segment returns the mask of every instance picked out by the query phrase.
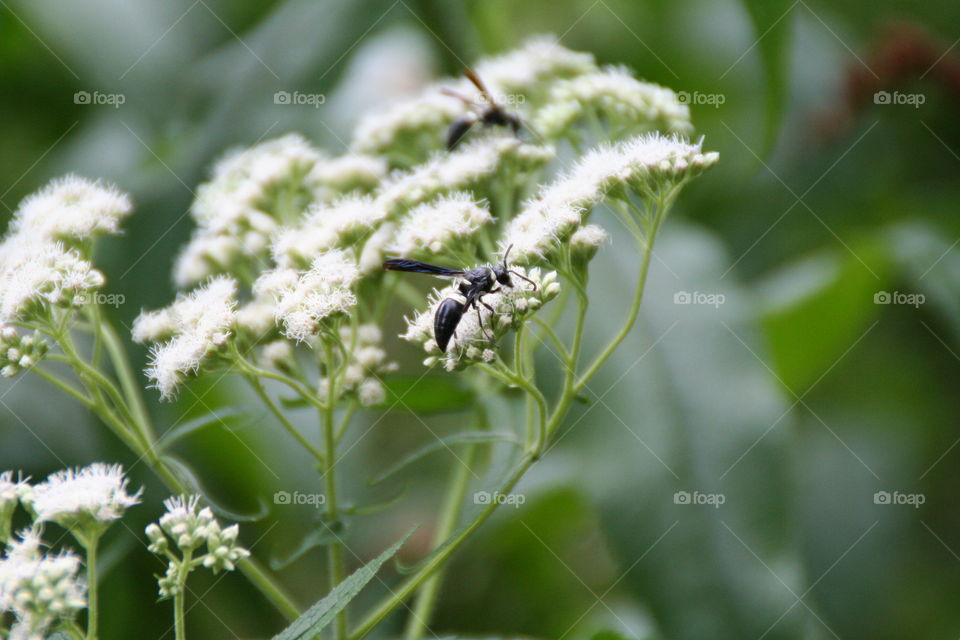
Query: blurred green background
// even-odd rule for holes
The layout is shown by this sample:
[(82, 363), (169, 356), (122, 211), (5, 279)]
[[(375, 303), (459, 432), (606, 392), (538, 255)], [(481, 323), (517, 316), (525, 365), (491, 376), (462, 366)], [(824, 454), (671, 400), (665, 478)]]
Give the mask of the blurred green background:
[[(588, 638), (608, 628), (631, 638), (760, 640), (764, 638), (955, 638), (960, 636), (960, 447), (960, 244), (960, 3), (946, 0), (835, 3), (822, 0), (555, 0), (444, 2), (437, 0), (295, 0), (248, 3), (225, 0), (0, 0), (0, 123), (0, 213), (7, 218), (23, 196), (66, 171), (109, 179), (133, 194), (137, 209), (123, 237), (103, 243), (97, 260), (108, 276), (107, 292), (124, 294), (114, 319), (128, 327), (140, 309), (164, 305), (172, 298), (171, 262), (192, 229), (186, 209), (207, 168), (225, 149), (298, 130), (332, 153), (342, 153), (359, 112), (376, 108), (480, 55), (510, 49), (532, 34), (554, 33), (563, 44), (690, 95), (694, 125), (722, 162), (684, 192), (660, 241), (642, 321), (570, 418), (558, 442), (520, 487), (527, 503), (503, 509), (453, 561), (433, 629), (439, 634)], [(22, 469), (38, 480), (57, 468), (100, 460), (123, 462), (148, 498), (108, 535), (103, 637), (172, 637), (170, 602), (157, 603), (151, 574), (163, 568), (141, 545), (143, 525), (157, 517), (164, 492), (148, 471), (77, 406), (28, 375), (0, 385), (0, 469)], [(179, 447), (211, 493), (233, 510), (270, 513), (244, 529), (243, 539), (261, 558), (282, 558), (317, 521), (313, 508), (272, 505), (274, 490), (314, 491), (309, 461), (251, 406), (236, 430), (207, 430)], [(464, 415), (438, 413), (422, 421), (401, 410), (361, 416), (346, 464), (347, 492), (357, 505), (401, 497), (391, 508), (347, 524), (355, 566), (392, 542), (414, 522), (428, 523), (416, 539), (421, 548), (453, 457), (443, 451), (388, 486), (366, 487), (365, 478), (463, 421)], [(191, 634), (203, 638), (265, 638), (281, 627), (280, 618), (240, 576), (198, 577), (189, 615)], [(591, 346), (615, 329), (623, 306), (622, 273), (634, 273), (630, 242), (612, 219), (600, 217), (615, 237), (592, 266)], [(162, 405), (148, 392), (158, 425), (172, 425), (236, 399), (229, 380), (197, 383), (175, 403)], [(322, 554), (315, 548), (280, 574), (305, 606), (324, 594)], [(323, 106), (274, 104), (277, 90), (324, 94)], [(405, 373), (421, 372), (413, 347), (392, 345)], [(79, 93), (123, 96), (123, 104), (76, 104)], [(675, 304), (686, 293), (719, 295), (723, 304)], [(545, 352), (539, 367), (549, 381), (557, 363)], [(724, 504), (682, 504), (713, 493)], [(916, 493), (924, 504), (884, 504)], [(923, 294), (923, 304), (901, 304), (906, 294)], [(361, 602), (386, 592), (376, 581)], [(146, 354), (130, 345), (138, 366)]]

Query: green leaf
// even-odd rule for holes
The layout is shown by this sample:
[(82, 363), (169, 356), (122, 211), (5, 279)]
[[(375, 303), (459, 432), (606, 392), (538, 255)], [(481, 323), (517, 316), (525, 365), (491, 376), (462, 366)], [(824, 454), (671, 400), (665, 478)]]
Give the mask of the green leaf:
[(185, 462), (169, 454), (163, 454), (162, 459), (164, 464), (191, 493), (199, 494), (212, 510), (223, 517), (237, 522), (254, 522), (262, 519), (269, 514), (269, 506), (261, 500), (257, 511), (250, 513), (237, 512), (227, 508), (215, 501), (203, 487), (197, 475)]
[(755, 46), (760, 52), (766, 89), (764, 112), (763, 155), (768, 155), (776, 142), (780, 122), (782, 118), (787, 91), (789, 38), (792, 16), (788, 15), (793, 12), (795, 3), (788, 0), (743, 0), (755, 32)]
[(408, 409), (418, 414), (425, 415), (463, 410), (472, 406), (476, 395), (471, 391), (463, 388), (456, 376), (429, 374), (425, 376), (403, 375), (389, 376), (383, 381), (387, 391), (386, 407), (404, 411)]
[[(229, 420), (247, 414), (245, 410), (228, 408), (206, 414), (177, 425), (162, 435), (157, 444), (158, 449), (162, 451), (169, 449), (174, 443), (186, 437), (211, 426), (219, 425), (229, 428)], [(259, 417), (245, 422), (246, 426), (260, 419)]]
[(416, 529), (412, 529), (401, 539), (370, 562), (353, 573), (327, 595), (312, 606), (280, 634), (274, 636), (273, 640), (310, 640), (323, 630), (373, 578), (384, 563), (396, 554)]
[(269, 562), (271, 569), (278, 571), (290, 566), (294, 562), (298, 560), (311, 550), (317, 547), (325, 545), (343, 538), (344, 531), (337, 532), (327, 526), (321, 526), (321, 528), (314, 529), (302, 538), (299, 544), (291, 551), (286, 554), (272, 557)]
[(502, 441), (509, 442), (520, 446), (520, 443), (513, 434), (509, 433), (482, 431), (471, 431), (456, 434), (443, 438), (437, 439), (403, 458), (397, 463), (378, 476), (368, 480), (368, 485), (373, 486), (382, 482), (429, 454), (442, 449), (449, 449), (452, 445), (468, 443), (476, 443)]
[(884, 280), (878, 280), (859, 260), (866, 260), (874, 273), (882, 277), (886, 270), (886, 251), (881, 244), (861, 242), (854, 248), (856, 257), (839, 250), (821, 253), (792, 263), (765, 281), (760, 289), (766, 292), (762, 323), (767, 335), (777, 376), (792, 393), (801, 394), (822, 375), (867, 331), (880, 308), (874, 302), (875, 294), (886, 287)]

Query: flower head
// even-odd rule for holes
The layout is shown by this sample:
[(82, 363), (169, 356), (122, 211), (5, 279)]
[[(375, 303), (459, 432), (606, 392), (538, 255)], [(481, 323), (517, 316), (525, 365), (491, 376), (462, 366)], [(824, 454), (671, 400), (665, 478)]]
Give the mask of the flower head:
[(154, 345), (151, 351), (151, 361), (146, 373), (165, 399), (171, 397), (186, 375), (197, 371), (204, 359), (224, 345), (230, 336), (235, 317), (237, 282), (230, 277), (218, 276), (188, 294), (180, 294), (171, 306), (163, 310), (142, 313), (134, 323), (133, 334), (137, 341), (151, 341), (164, 338), (169, 338), (164, 342)]
[(0, 245), (0, 324), (7, 324), (24, 316), (52, 306), (68, 308), (81, 306), (90, 300), (90, 295), (104, 284), (104, 275), (74, 249), (68, 249), (61, 243), (26, 239), (13, 234)]
[(49, 628), (59, 619), (68, 619), (86, 607), (85, 587), (78, 577), (80, 558), (73, 553), (65, 552), (55, 555), (43, 555), (40, 550), (42, 544), (37, 529), (27, 529), (19, 534), (20, 540), (13, 543), (6, 555), (0, 561), (0, 611), (12, 611), (16, 618), (10, 637), (27, 639), (44, 638)]
[(19, 476), (15, 481), (11, 470), (0, 473), (0, 544), (5, 543), (10, 539), (13, 514), (22, 494), (29, 488), (28, 482)]
[(23, 335), (13, 326), (0, 326), (0, 376), (11, 377), (33, 366), (42, 360), (46, 355), (48, 348), (47, 342), (41, 338), (39, 332)]
[(51, 474), (44, 482), (33, 486), (24, 502), (33, 513), (37, 522), (53, 521), (74, 532), (83, 534), (90, 526), (98, 533), (113, 521), (122, 517), (127, 508), (140, 502), (140, 490), (132, 494), (127, 493), (128, 482), (120, 465), (109, 465), (102, 463), (96, 463), (81, 469), (68, 469)]
[(583, 74), (558, 83), (552, 87), (549, 99), (536, 115), (533, 128), (549, 138), (573, 134), (573, 126), (593, 117), (607, 125), (612, 138), (649, 131), (657, 131), (687, 135), (692, 132), (688, 107), (680, 102), (676, 93), (658, 85), (638, 80), (625, 68), (607, 68), (595, 72)]
[(358, 154), (349, 154), (335, 158), (326, 159), (316, 163), (308, 178), (309, 183), (316, 185), (318, 199), (327, 200), (337, 196), (355, 191), (364, 192), (371, 192), (386, 174), (388, 169), (386, 161), (382, 158), (374, 155)]
[(404, 257), (437, 255), (450, 250), (455, 256), (459, 249), (469, 246), (479, 231), (493, 219), (489, 211), (475, 202), (471, 194), (466, 192), (456, 192), (415, 207), (401, 222), (393, 247), (394, 251)]
[(265, 293), (273, 296), (275, 304), (274, 310), (276, 321), (280, 324), (283, 335), (298, 342), (303, 342), (317, 335), (321, 325), (327, 318), (348, 312), (358, 301), (351, 288), (361, 276), (355, 262), (345, 250), (336, 249), (321, 253), (312, 262), (309, 270), (301, 274), (291, 269), (279, 269), (263, 274), (254, 287), (255, 293)]
[(57, 240), (78, 240), (88, 238), (100, 233), (118, 234), (121, 220), (132, 212), (132, 204), (129, 196), (112, 187), (73, 175), (68, 175), (50, 183), (45, 187), (24, 199), (15, 213), (11, 225), (11, 231), (21, 237), (48, 241)]
[(351, 246), (370, 233), (386, 216), (386, 212), (379, 202), (368, 196), (354, 196), (343, 197), (331, 204), (315, 204), (307, 210), (306, 217), (301, 224), (281, 231), (277, 234), (271, 246), (274, 261), (281, 267), (309, 264), (316, 255), (330, 249)]

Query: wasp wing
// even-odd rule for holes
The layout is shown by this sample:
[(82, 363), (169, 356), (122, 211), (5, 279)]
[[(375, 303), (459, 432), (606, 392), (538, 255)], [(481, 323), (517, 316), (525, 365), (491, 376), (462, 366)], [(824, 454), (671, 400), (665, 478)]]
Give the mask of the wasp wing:
[(422, 273), (440, 276), (446, 276), (450, 277), (463, 275), (464, 271), (447, 268), (407, 259), (392, 259), (384, 262), (382, 267), (386, 270), (410, 272)]

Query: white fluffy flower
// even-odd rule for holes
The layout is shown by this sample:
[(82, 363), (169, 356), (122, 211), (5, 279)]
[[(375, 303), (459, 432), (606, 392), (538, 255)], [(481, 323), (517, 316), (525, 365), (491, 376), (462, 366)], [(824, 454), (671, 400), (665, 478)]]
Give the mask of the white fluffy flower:
[(596, 72), (584, 74), (558, 83), (551, 89), (550, 98), (534, 119), (534, 129), (548, 137), (559, 135), (578, 121), (592, 116), (606, 123), (615, 138), (628, 133), (657, 130), (667, 133), (688, 134), (692, 132), (688, 107), (680, 102), (676, 93), (658, 85), (638, 80), (627, 70), (622, 68), (606, 68)]
[(600, 247), (608, 241), (609, 235), (601, 226), (591, 224), (582, 226), (573, 233), (570, 239), (570, 243), (572, 255), (583, 261), (589, 261), (597, 252)]
[(7, 542), (10, 538), (13, 514), (21, 497), (30, 487), (22, 477), (14, 480), (12, 471), (0, 472), (0, 544)]
[(321, 322), (334, 314), (345, 313), (358, 302), (351, 288), (360, 276), (356, 263), (346, 251), (338, 249), (324, 252), (314, 259), (309, 270), (298, 276), (295, 271), (288, 269), (279, 269), (264, 274), (255, 286), (255, 292), (265, 292), (273, 295), (275, 302), (275, 318), (282, 327), (281, 331), (285, 336), (298, 342), (306, 341), (317, 334)]
[(90, 523), (108, 523), (121, 517), (127, 508), (139, 503), (140, 490), (131, 495), (127, 491), (128, 482), (120, 465), (109, 465), (102, 463), (95, 463), (82, 469), (68, 469), (51, 474), (45, 482), (33, 486), (25, 502), (33, 512), (37, 521), (53, 521), (67, 528), (86, 526)]
[(11, 225), (11, 232), (22, 236), (42, 240), (75, 240), (88, 238), (98, 233), (117, 233), (122, 219), (131, 213), (132, 205), (129, 196), (112, 187), (73, 175), (68, 175), (50, 183), (45, 187), (24, 199), (15, 213)]
[(300, 263), (309, 263), (313, 257), (322, 252), (333, 248), (350, 246), (372, 231), (386, 216), (386, 212), (379, 202), (368, 196), (347, 196), (331, 204), (317, 204), (309, 208), (305, 220), (299, 225), (280, 231), (275, 238), (271, 246), (271, 252), (276, 263), (281, 267), (294, 266)]
[(492, 91), (498, 92), (534, 93), (547, 83), (561, 78), (574, 76), (592, 71), (596, 68), (593, 56), (588, 53), (576, 52), (565, 48), (557, 43), (556, 38), (548, 36), (538, 36), (530, 39), (518, 49), (505, 54), (480, 61), (476, 66), (477, 73)]
[(312, 200), (317, 186), (311, 179), (311, 172), (324, 157), (301, 136), (291, 134), (247, 148), (230, 152), (215, 165), (211, 180), (199, 186), (190, 212), (199, 225), (187, 246), (178, 258), (174, 271), (174, 278), (177, 286), (188, 286), (216, 273), (231, 272), (237, 260), (260, 259), (266, 251), (271, 236), (282, 222), (295, 219)]
[(104, 276), (97, 270), (74, 249), (68, 249), (59, 243), (25, 239), (13, 234), (0, 245), (0, 324), (12, 322), (39, 306), (51, 305), (64, 307), (79, 306), (89, 301), (89, 294), (104, 285)]
[(388, 248), (392, 244), (397, 228), (396, 224), (388, 221), (379, 226), (364, 244), (358, 262), (358, 266), (361, 274), (366, 275), (381, 270)]
[(356, 128), (351, 146), (364, 153), (391, 156), (397, 164), (410, 165), (409, 159), (419, 160), (418, 156), (428, 150), (441, 148), (446, 127), (464, 111), (464, 104), (457, 99), (441, 92), (441, 85), (435, 85), (426, 89), (420, 96), (397, 103), (384, 112), (380, 110), (364, 117)]
[(717, 162), (718, 153), (702, 153), (700, 142), (691, 143), (675, 137), (653, 133), (630, 138), (612, 145), (602, 145), (583, 156), (572, 169), (542, 189), (537, 197), (525, 204), (524, 209), (507, 226), (503, 246), (513, 245), (511, 256), (515, 261), (523, 263), (544, 258), (577, 229), (583, 216), (612, 193), (623, 193), (629, 188), (644, 197), (654, 198), (685, 179), (696, 175)]
[(12, 611), (17, 618), (10, 632), (11, 639), (35, 640), (45, 638), (49, 627), (59, 618), (70, 618), (86, 606), (85, 587), (78, 577), (80, 558), (72, 553), (66, 552), (56, 555), (44, 555), (39, 551), (42, 543), (36, 530), (29, 529), (20, 533), (21, 539), (12, 544), (5, 557), (0, 560), (0, 611)]
[(330, 195), (346, 193), (357, 190), (364, 192), (372, 191), (386, 174), (388, 169), (386, 161), (382, 158), (377, 156), (364, 154), (349, 154), (343, 156), (323, 160), (316, 163), (309, 177), (309, 182), (316, 185), (319, 191), (318, 196), (322, 199), (327, 199)]
[(446, 250), (457, 248), (474, 237), (485, 225), (493, 220), (489, 211), (475, 202), (471, 194), (464, 192), (457, 192), (415, 207), (401, 222), (393, 247), (394, 251), (404, 257), (427, 254), (439, 254)]
[(169, 398), (186, 375), (197, 371), (204, 358), (224, 344), (230, 336), (235, 317), (237, 282), (231, 278), (220, 275), (188, 294), (180, 294), (171, 306), (159, 311), (142, 313), (135, 324), (135, 339), (151, 339), (151, 329), (158, 336), (172, 335), (167, 341), (156, 345), (151, 349), (151, 360), (146, 372), (164, 398)]
[(554, 157), (556, 151), (552, 148), (522, 143), (513, 137), (491, 135), (458, 146), (454, 152), (437, 154), (427, 162), (409, 171), (394, 174), (381, 189), (378, 198), (391, 214), (430, 200), (439, 194), (464, 189), (476, 189), (502, 169), (523, 173), (543, 165)]

